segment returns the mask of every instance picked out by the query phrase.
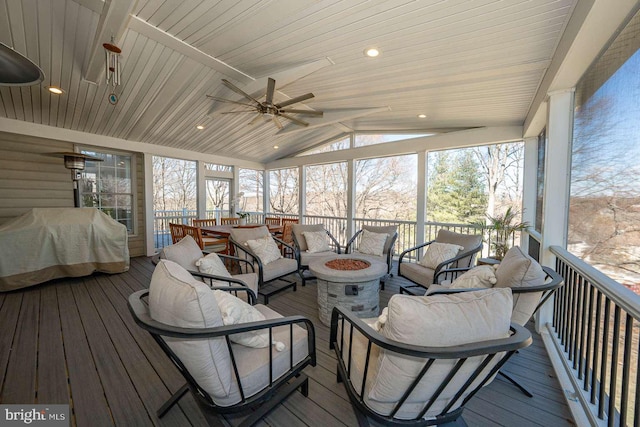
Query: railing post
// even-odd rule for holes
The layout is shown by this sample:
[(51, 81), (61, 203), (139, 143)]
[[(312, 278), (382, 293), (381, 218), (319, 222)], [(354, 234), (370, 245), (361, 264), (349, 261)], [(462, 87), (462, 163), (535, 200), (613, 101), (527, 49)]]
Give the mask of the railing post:
[[(535, 227), (537, 194), (538, 150), (538, 137), (524, 138), (524, 160), (523, 183), (522, 214), (522, 218), (523, 222), (528, 222), (533, 227)], [(527, 232), (521, 232), (520, 241), (520, 245), (525, 252), (529, 254), (529, 241)]]
[[(573, 124), (573, 111), (574, 89), (568, 89), (549, 93), (549, 101), (547, 139), (545, 162), (544, 192), (543, 199), (543, 229), (541, 247), (541, 263), (550, 267), (555, 267), (555, 255), (551, 252), (550, 247), (556, 245), (566, 249), (569, 205), (571, 147)], [(552, 305), (551, 300), (540, 309), (536, 322), (536, 329), (539, 333), (545, 324), (552, 321)]]
[(428, 164), (427, 161), (428, 159), (427, 152), (422, 151), (417, 153), (418, 158), (417, 161), (418, 170), (417, 179), (417, 204), (416, 227), (415, 246), (424, 243), (425, 239), (425, 224), (427, 215), (426, 210), (427, 206), (426, 193), (427, 195), (426, 181)]

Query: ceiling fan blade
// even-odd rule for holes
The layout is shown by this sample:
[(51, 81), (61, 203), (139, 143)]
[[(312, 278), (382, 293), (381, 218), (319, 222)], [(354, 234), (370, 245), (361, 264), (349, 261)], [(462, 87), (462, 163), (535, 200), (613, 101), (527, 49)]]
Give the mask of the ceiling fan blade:
[(206, 95), (206, 97), (219, 102), (229, 103), (246, 106), (254, 108), (254, 105), (249, 104), (231, 100), (229, 100), (210, 95)]
[(234, 85), (226, 79), (222, 79), (223, 84), (229, 88), (230, 89), (248, 99), (257, 104), (261, 103)]
[(321, 111), (308, 110), (290, 109), (280, 109), (279, 112), (282, 113), (292, 113), (308, 115), (323, 117), (323, 112)]
[(303, 126), (305, 127), (309, 125), (309, 123), (305, 122), (294, 117), (286, 114), (279, 114), (280, 116), (285, 118), (301, 126)]
[(275, 105), (278, 109), (309, 99), (314, 97), (313, 93), (308, 93), (304, 95), (303, 95), (287, 100), (284, 101), (276, 105)]
[(273, 97), (275, 89), (275, 80), (271, 78), (268, 78), (268, 83), (266, 95), (266, 100), (265, 100), (267, 104), (272, 104), (273, 102)]
[(278, 117), (274, 115), (272, 118), (272, 120), (276, 126), (279, 130), (282, 130), (284, 127), (281, 122), (278, 118)]
[(239, 110), (222, 112), (219, 114), (226, 114), (243, 113), (254, 113), (257, 111), (254, 109), (252, 110)]
[(261, 114), (259, 114), (251, 120), (248, 124), (250, 126), (254, 125), (263, 119), (263, 115)]

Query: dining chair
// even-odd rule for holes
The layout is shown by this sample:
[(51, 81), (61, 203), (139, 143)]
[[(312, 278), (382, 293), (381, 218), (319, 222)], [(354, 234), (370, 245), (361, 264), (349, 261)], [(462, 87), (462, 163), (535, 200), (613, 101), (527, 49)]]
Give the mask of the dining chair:
[(172, 243), (174, 244), (181, 240), (185, 235), (184, 228), (183, 230), (182, 224), (169, 223), (170, 233), (171, 233)]
[(267, 224), (277, 225), (281, 225), (281, 218), (279, 217), (265, 217), (264, 223)]
[(198, 227), (183, 225), (183, 229), (186, 235), (190, 235), (198, 244), (202, 250), (206, 249), (211, 252), (218, 252), (227, 253), (227, 239), (222, 239), (214, 237), (207, 237), (202, 235), (202, 230)]
[(220, 218), (220, 224), (222, 225), (229, 224), (234, 225), (238, 225), (240, 221), (240, 219), (239, 218), (231, 217), (227, 217), (225, 218)]

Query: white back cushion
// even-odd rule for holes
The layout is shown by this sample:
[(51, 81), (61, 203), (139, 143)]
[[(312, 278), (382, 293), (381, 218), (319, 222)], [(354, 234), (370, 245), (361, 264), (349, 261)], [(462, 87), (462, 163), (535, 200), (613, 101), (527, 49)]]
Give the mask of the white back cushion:
[[(488, 289), (449, 295), (433, 295), (426, 297), (420, 297), (396, 294), (389, 301), (386, 321), (379, 330), (382, 335), (392, 340), (414, 345), (440, 347), (452, 346), (508, 337), (509, 333), (512, 299), (510, 289)], [(391, 408), (390, 402), (397, 402), (424, 365), (425, 360), (412, 357), (407, 357), (381, 350), (377, 366), (374, 370), (377, 374), (370, 385), (368, 396), (370, 405), (382, 412)], [(433, 364), (428, 373), (418, 385), (398, 415), (402, 417), (416, 416), (430, 398), (454, 365), (454, 361), (438, 360)], [(460, 387), (481, 361), (481, 356), (469, 359), (460, 372), (465, 374), (458, 377), (448, 385), (427, 413), (427, 417), (433, 416), (441, 412), (451, 397), (457, 393)], [(464, 397), (456, 403), (458, 407)], [(488, 372), (491, 364), (483, 371)]]
[[(194, 279), (186, 270), (176, 263), (166, 260), (161, 260), (154, 270), (149, 289), (149, 307), (151, 317), (157, 321), (172, 326), (187, 328), (207, 328), (223, 326), (222, 318), (214, 295), (207, 285)], [(231, 365), (229, 353), (224, 338), (200, 339), (189, 340), (177, 338), (163, 337), (171, 349), (183, 363), (189, 372), (202, 388), (213, 396), (224, 397), (229, 394), (231, 385)]]
[(171, 245), (165, 246), (160, 253), (160, 258), (172, 261), (178, 264), (187, 270), (198, 271), (196, 263), (203, 256), (202, 251), (194, 239), (189, 234), (181, 239), (178, 243)]

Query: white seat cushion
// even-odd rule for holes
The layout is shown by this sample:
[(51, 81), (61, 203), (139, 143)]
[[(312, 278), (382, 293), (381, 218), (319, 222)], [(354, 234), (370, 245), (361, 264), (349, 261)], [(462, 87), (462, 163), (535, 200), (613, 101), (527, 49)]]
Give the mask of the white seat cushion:
[[(151, 318), (167, 325), (185, 328), (207, 328), (223, 326), (222, 318), (214, 295), (207, 285), (193, 278), (186, 270), (176, 263), (166, 260), (160, 260), (153, 273), (149, 289), (149, 307)], [(178, 357), (199, 385), (214, 398), (223, 398), (229, 395), (231, 387), (231, 364), (228, 349), (224, 338), (215, 338), (200, 340), (188, 340), (177, 338), (163, 337), (167, 344)]]
[(407, 278), (412, 281), (421, 285), (428, 288), (433, 282), (434, 270), (412, 262), (404, 262), (399, 264), (399, 274)]
[[(306, 330), (299, 326), (293, 325), (293, 345), (290, 341), (290, 331), (289, 326), (278, 327), (273, 329), (273, 339), (285, 344), (286, 349), (280, 352), (276, 351), (273, 346), (262, 348), (252, 348), (237, 344), (232, 344), (233, 350), (245, 396), (250, 397), (265, 388), (269, 383), (269, 351), (272, 351), (273, 363), (273, 380), (277, 379), (286, 373), (290, 368), (290, 351), (293, 346), (293, 365), (297, 364), (309, 354)], [(240, 401), (240, 395), (235, 376), (232, 376), (231, 392), (227, 397), (215, 399), (216, 404), (223, 406), (230, 406)], [(281, 318), (280, 314), (263, 305), (253, 306), (258, 310), (268, 319)]]
[(276, 260), (264, 267), (263, 272), (263, 282), (267, 282), (279, 277), (292, 273), (297, 272), (298, 267), (296, 259), (286, 258), (281, 258)]

